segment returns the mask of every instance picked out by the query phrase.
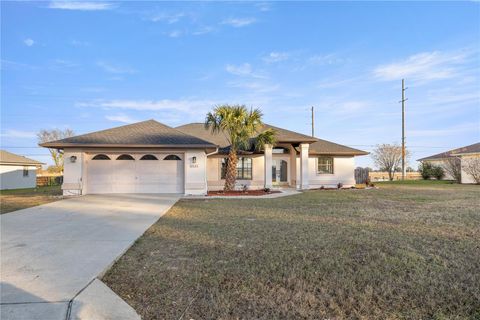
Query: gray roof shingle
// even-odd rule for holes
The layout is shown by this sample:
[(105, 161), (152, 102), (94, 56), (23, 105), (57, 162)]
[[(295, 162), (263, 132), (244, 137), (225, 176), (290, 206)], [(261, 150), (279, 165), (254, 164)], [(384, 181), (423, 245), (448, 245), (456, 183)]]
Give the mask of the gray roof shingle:
[(9, 152), (4, 150), (0, 150), (0, 164), (9, 164), (30, 165), (40, 165), (44, 164), (44, 163), (15, 154)]
[(209, 148), (215, 148), (216, 145), (197, 137), (185, 133), (171, 127), (165, 125), (154, 120), (145, 121), (86, 134), (40, 144), (42, 147), (59, 148), (80, 146), (97, 147), (170, 147)]
[(448, 158), (449, 157), (458, 154), (480, 153), (480, 142), (474, 144), (454, 149), (444, 152), (430, 156), (419, 159), (417, 161), (433, 160), (440, 159)]

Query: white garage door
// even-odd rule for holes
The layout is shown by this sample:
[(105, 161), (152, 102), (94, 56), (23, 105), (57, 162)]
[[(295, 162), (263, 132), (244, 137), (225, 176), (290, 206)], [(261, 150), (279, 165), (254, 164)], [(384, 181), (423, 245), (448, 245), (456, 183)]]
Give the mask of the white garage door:
[(180, 155), (170, 154), (141, 154), (137, 155), (123, 154), (119, 155), (103, 154), (97, 154), (91, 156), (87, 164), (87, 193), (93, 194), (97, 193), (183, 193), (184, 163)]

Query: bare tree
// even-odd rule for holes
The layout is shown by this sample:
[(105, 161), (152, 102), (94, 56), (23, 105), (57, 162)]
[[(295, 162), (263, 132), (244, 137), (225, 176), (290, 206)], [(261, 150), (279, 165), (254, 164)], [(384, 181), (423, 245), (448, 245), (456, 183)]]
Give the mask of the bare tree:
[[(43, 143), (62, 139), (73, 136), (74, 132), (70, 129), (63, 130), (59, 129), (47, 130), (43, 129), (37, 133), (38, 141), (39, 143)], [(63, 172), (63, 154), (62, 150), (49, 148), (49, 151), (54, 162), (56, 168)]]
[(480, 184), (480, 157), (475, 157), (471, 158), (464, 158), (462, 159), (463, 167), (463, 171), (468, 174), (472, 177), (476, 184)]
[(461, 183), (461, 159), (458, 157), (452, 156), (448, 156), (442, 160), (443, 164), (442, 166), (449, 176), (453, 178), (456, 182)]
[[(402, 159), (402, 147), (397, 144), (379, 144), (372, 152), (372, 157), (376, 165), (380, 168), (388, 172), (389, 178), (391, 180), (393, 180), (395, 171), (396, 171), (400, 164)], [(410, 152), (406, 151), (406, 157), (409, 158), (409, 153)]]

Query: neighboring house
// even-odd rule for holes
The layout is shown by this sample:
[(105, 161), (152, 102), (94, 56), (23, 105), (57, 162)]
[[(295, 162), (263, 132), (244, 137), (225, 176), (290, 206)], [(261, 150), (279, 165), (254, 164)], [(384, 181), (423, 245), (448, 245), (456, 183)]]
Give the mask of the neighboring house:
[[(204, 128), (203, 124), (195, 123), (173, 128), (152, 120), (40, 144), (44, 147), (64, 149), (64, 183), (62, 187), (65, 195), (72, 195), (98, 193), (161, 193), (206, 194), (208, 190), (218, 190), (223, 188), (224, 182), (225, 160), (229, 147), (222, 133), (215, 135)], [(240, 189), (244, 184), (252, 189), (269, 188), (277, 186), (288, 186), (303, 189), (326, 187), (336, 187), (339, 182), (345, 187), (354, 186), (354, 157), (368, 154), (366, 152), (265, 124), (264, 129), (273, 128), (276, 132), (277, 144), (273, 147), (267, 145), (264, 151), (243, 151), (239, 156), (237, 184)]]
[[(462, 168), (461, 173), (461, 183), (475, 183), (472, 177), (463, 170), (465, 166), (467, 161), (472, 158), (480, 158), (480, 143), (474, 144), (444, 152), (417, 160), (417, 161), (430, 163), (433, 165), (444, 167), (445, 160), (452, 157), (456, 157), (460, 160), (460, 164)], [(453, 177), (452, 177), (446, 173), (445, 180), (453, 180)]]
[(18, 155), (2, 150), (0, 150), (0, 190), (11, 189), (32, 188), (36, 188), (36, 169), (44, 163)]

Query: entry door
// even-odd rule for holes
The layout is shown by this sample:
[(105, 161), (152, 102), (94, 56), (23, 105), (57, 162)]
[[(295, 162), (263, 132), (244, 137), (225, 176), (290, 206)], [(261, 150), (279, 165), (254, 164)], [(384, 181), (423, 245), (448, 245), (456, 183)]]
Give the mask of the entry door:
[(275, 184), (283, 184), (288, 182), (288, 165), (287, 161), (280, 159), (273, 159), (272, 162), (272, 182)]

